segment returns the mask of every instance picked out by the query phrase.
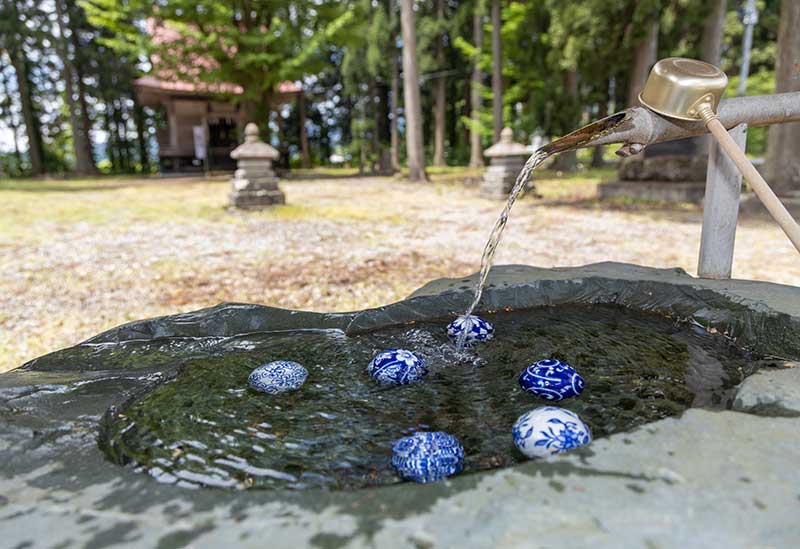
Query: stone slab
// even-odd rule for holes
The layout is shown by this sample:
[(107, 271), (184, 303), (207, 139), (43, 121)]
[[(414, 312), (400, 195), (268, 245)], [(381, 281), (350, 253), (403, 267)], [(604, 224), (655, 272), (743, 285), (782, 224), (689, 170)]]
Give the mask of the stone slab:
[(680, 183), (665, 181), (614, 181), (598, 184), (597, 194), (599, 199), (619, 199), (644, 200), (657, 202), (688, 203), (698, 204), (702, 202), (705, 194), (705, 182), (684, 182)]
[(285, 204), (286, 200), (285, 195), (281, 190), (253, 190), (245, 189), (232, 192), (230, 196), (231, 203), (235, 208), (250, 209), (255, 209), (275, 205)]
[(624, 181), (667, 181), (674, 182), (703, 181), (706, 175), (707, 167), (707, 155), (700, 155), (671, 154), (649, 157), (645, 155), (630, 156), (621, 161), (618, 172), (620, 179)]
[(738, 388), (733, 405), (733, 410), (763, 415), (800, 417), (800, 363), (788, 363), (786, 368), (762, 369), (746, 379)]
[[(739, 215), (750, 217), (760, 217), (772, 220), (771, 216), (757, 196), (751, 192), (742, 195), (740, 203)], [(792, 216), (796, 219), (800, 219), (800, 197), (792, 196), (790, 197), (780, 197), (781, 201)]]

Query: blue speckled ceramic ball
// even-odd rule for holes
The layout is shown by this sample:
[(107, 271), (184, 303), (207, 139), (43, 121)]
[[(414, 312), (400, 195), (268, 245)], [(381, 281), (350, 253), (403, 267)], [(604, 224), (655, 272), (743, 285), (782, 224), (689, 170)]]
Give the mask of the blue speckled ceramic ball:
[(405, 479), (421, 483), (435, 482), (458, 473), (463, 469), (464, 450), (459, 440), (455, 437), (444, 432), (417, 432), (412, 435), (398, 440), (393, 444), (392, 464), (401, 476)]
[(521, 387), (526, 391), (540, 398), (554, 402), (580, 395), (584, 387), (584, 379), (572, 366), (555, 359), (545, 359), (528, 366), (519, 376), (518, 381)]
[(512, 435), (515, 444), (526, 457), (533, 458), (541, 458), (553, 454), (565, 452), (587, 444), (592, 441), (592, 435), (588, 426), (574, 412), (551, 406), (546, 406), (529, 411), (518, 418), (512, 429)]
[(449, 338), (454, 344), (457, 343), (462, 334), (466, 331), (467, 333), (464, 342), (466, 346), (469, 346), (487, 341), (493, 338), (494, 330), (493, 326), (483, 319), (473, 314), (468, 316), (461, 316), (451, 322), (447, 327), (447, 334)]
[(423, 360), (412, 352), (401, 349), (389, 349), (376, 355), (368, 365), (367, 370), (370, 376), (381, 384), (392, 385), (404, 385), (418, 381), (429, 372)]
[(303, 366), (296, 362), (288, 361), (273, 361), (258, 367), (251, 372), (248, 377), (248, 384), (254, 389), (258, 391), (271, 394), (275, 394), (299, 389), (306, 380), (308, 376), (308, 372)]

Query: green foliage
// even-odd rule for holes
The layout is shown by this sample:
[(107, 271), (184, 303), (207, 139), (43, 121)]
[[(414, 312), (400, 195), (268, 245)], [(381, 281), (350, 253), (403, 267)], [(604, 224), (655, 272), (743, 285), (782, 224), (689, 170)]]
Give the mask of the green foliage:
[[(375, 165), (389, 141), (389, 92), (393, 62), (400, 54), (398, 0), (262, 0), (222, 2), (215, 0), (63, 0), (70, 30), (77, 40), (70, 44), (71, 57), (89, 103), (91, 129), (110, 138), (96, 159), (102, 172), (150, 171), (139, 150), (148, 150), (160, 115), (137, 106), (132, 82), (142, 74), (213, 84), (228, 83), (240, 85), (245, 93), (228, 99), (239, 101), (250, 117), (274, 129), (273, 138), (285, 146), (291, 164), (298, 164), (299, 118), (295, 105), (278, 106), (269, 102), (282, 81), (302, 82), (307, 98), (308, 135), (312, 158), (324, 163), (333, 151), (347, 153), (357, 164)], [(700, 56), (707, 5), (696, 0), (505, 0), (501, 3), (504, 93), (504, 120), (524, 142), (535, 133), (558, 137), (610, 109), (624, 106), (634, 50), (655, 20), (659, 23), (658, 56)], [(432, 153), (434, 85), (438, 78), (446, 79), (446, 158), (449, 163), (465, 162), (469, 154), (469, 131), (479, 131), (486, 147), (493, 139), (490, 76), (492, 66), (490, 0), (416, 1), (417, 46), (422, 90), (423, 128), (428, 155)], [(44, 142), (46, 164), (51, 171), (69, 170), (72, 162), (72, 134), (60, 75), (62, 68), (54, 45), (56, 36), (51, 3), (44, 0), (2, 0), (0, 14), (0, 125), (25, 135), (11, 54), (24, 51), (35, 121)], [(780, 0), (758, 0), (760, 19), (754, 33), (748, 94), (772, 92)], [(729, 94), (735, 92), (742, 48), (741, 0), (728, 2), (722, 64), (731, 79)], [(478, 123), (470, 119), (470, 73), (476, 59), (484, 73), (481, 91), (483, 105)], [(751, 129), (747, 149), (754, 154), (764, 153), (766, 130)], [(3, 160), (6, 171), (29, 169), (25, 150)], [(475, 9), (484, 17), (484, 44), (478, 49), (472, 32)], [(166, 26), (172, 35), (169, 41), (152, 39), (152, 25)]]
[[(762, 68), (756, 72), (750, 74), (747, 80), (747, 95), (762, 95), (774, 93), (775, 89), (775, 72), (762, 66)], [(747, 129), (747, 145), (746, 149), (748, 154), (756, 156), (763, 156), (766, 152), (768, 127), (753, 127)], [(737, 91), (740, 79), (738, 75), (730, 78), (729, 83), (725, 96), (730, 97), (736, 96)]]
[[(281, 82), (301, 79), (304, 75), (321, 70), (329, 61), (325, 54), (325, 44), (351, 32), (356, 15), (349, 10), (351, 2), (287, 2), (279, 0), (223, 3), (213, 0), (173, 0), (156, 4), (145, 0), (131, 0), (121, 5), (115, 0), (86, 0), (84, 5), (92, 23), (109, 30), (112, 36), (105, 43), (117, 51), (149, 57), (158, 56), (156, 71), (189, 81), (199, 80), (210, 84), (229, 83), (241, 85), (244, 91), (241, 101), (253, 105), (262, 116), (266, 115), (268, 96), (276, 90)], [(145, 23), (163, 26), (167, 29), (163, 40), (152, 40)]]

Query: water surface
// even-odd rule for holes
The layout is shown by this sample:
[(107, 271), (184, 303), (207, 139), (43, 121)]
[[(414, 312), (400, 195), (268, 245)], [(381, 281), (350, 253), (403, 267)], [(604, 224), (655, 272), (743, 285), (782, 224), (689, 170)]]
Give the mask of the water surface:
[[(164, 481), (191, 487), (290, 489), (352, 489), (401, 482), (390, 465), (392, 441), (417, 430), (444, 430), (460, 438), (466, 450), (465, 473), (511, 465), (524, 459), (512, 444), (511, 427), (517, 417), (529, 409), (548, 404), (521, 390), (516, 377), (529, 363), (551, 356), (576, 366), (587, 382), (581, 397), (557, 404), (580, 414), (598, 438), (676, 414), (693, 405), (722, 409), (730, 405), (732, 388), (757, 367), (748, 357), (722, 339), (662, 317), (611, 306), (560, 306), (484, 315), (495, 327), (496, 339), (472, 351), (458, 352), (444, 335), (448, 319), (401, 326), (349, 337), (336, 330), (252, 334), (193, 349), (176, 377), (107, 416), (100, 441), (109, 458)], [(375, 353), (393, 346), (413, 350), (424, 358), (432, 372), (421, 382), (403, 387), (379, 387), (364, 370)], [(247, 389), (247, 376), (256, 365), (279, 359), (299, 361), (310, 371), (306, 384), (297, 392), (273, 396)]]

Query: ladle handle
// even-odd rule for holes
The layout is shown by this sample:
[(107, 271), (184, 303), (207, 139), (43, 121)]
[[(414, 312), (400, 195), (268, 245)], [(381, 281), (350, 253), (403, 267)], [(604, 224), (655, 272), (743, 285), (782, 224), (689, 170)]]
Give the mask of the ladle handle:
[(712, 118), (706, 121), (707, 127), (742, 173), (755, 193), (798, 251), (800, 251), (800, 227), (764, 179), (747, 158), (745, 154), (739, 147), (722, 124), (717, 118)]

